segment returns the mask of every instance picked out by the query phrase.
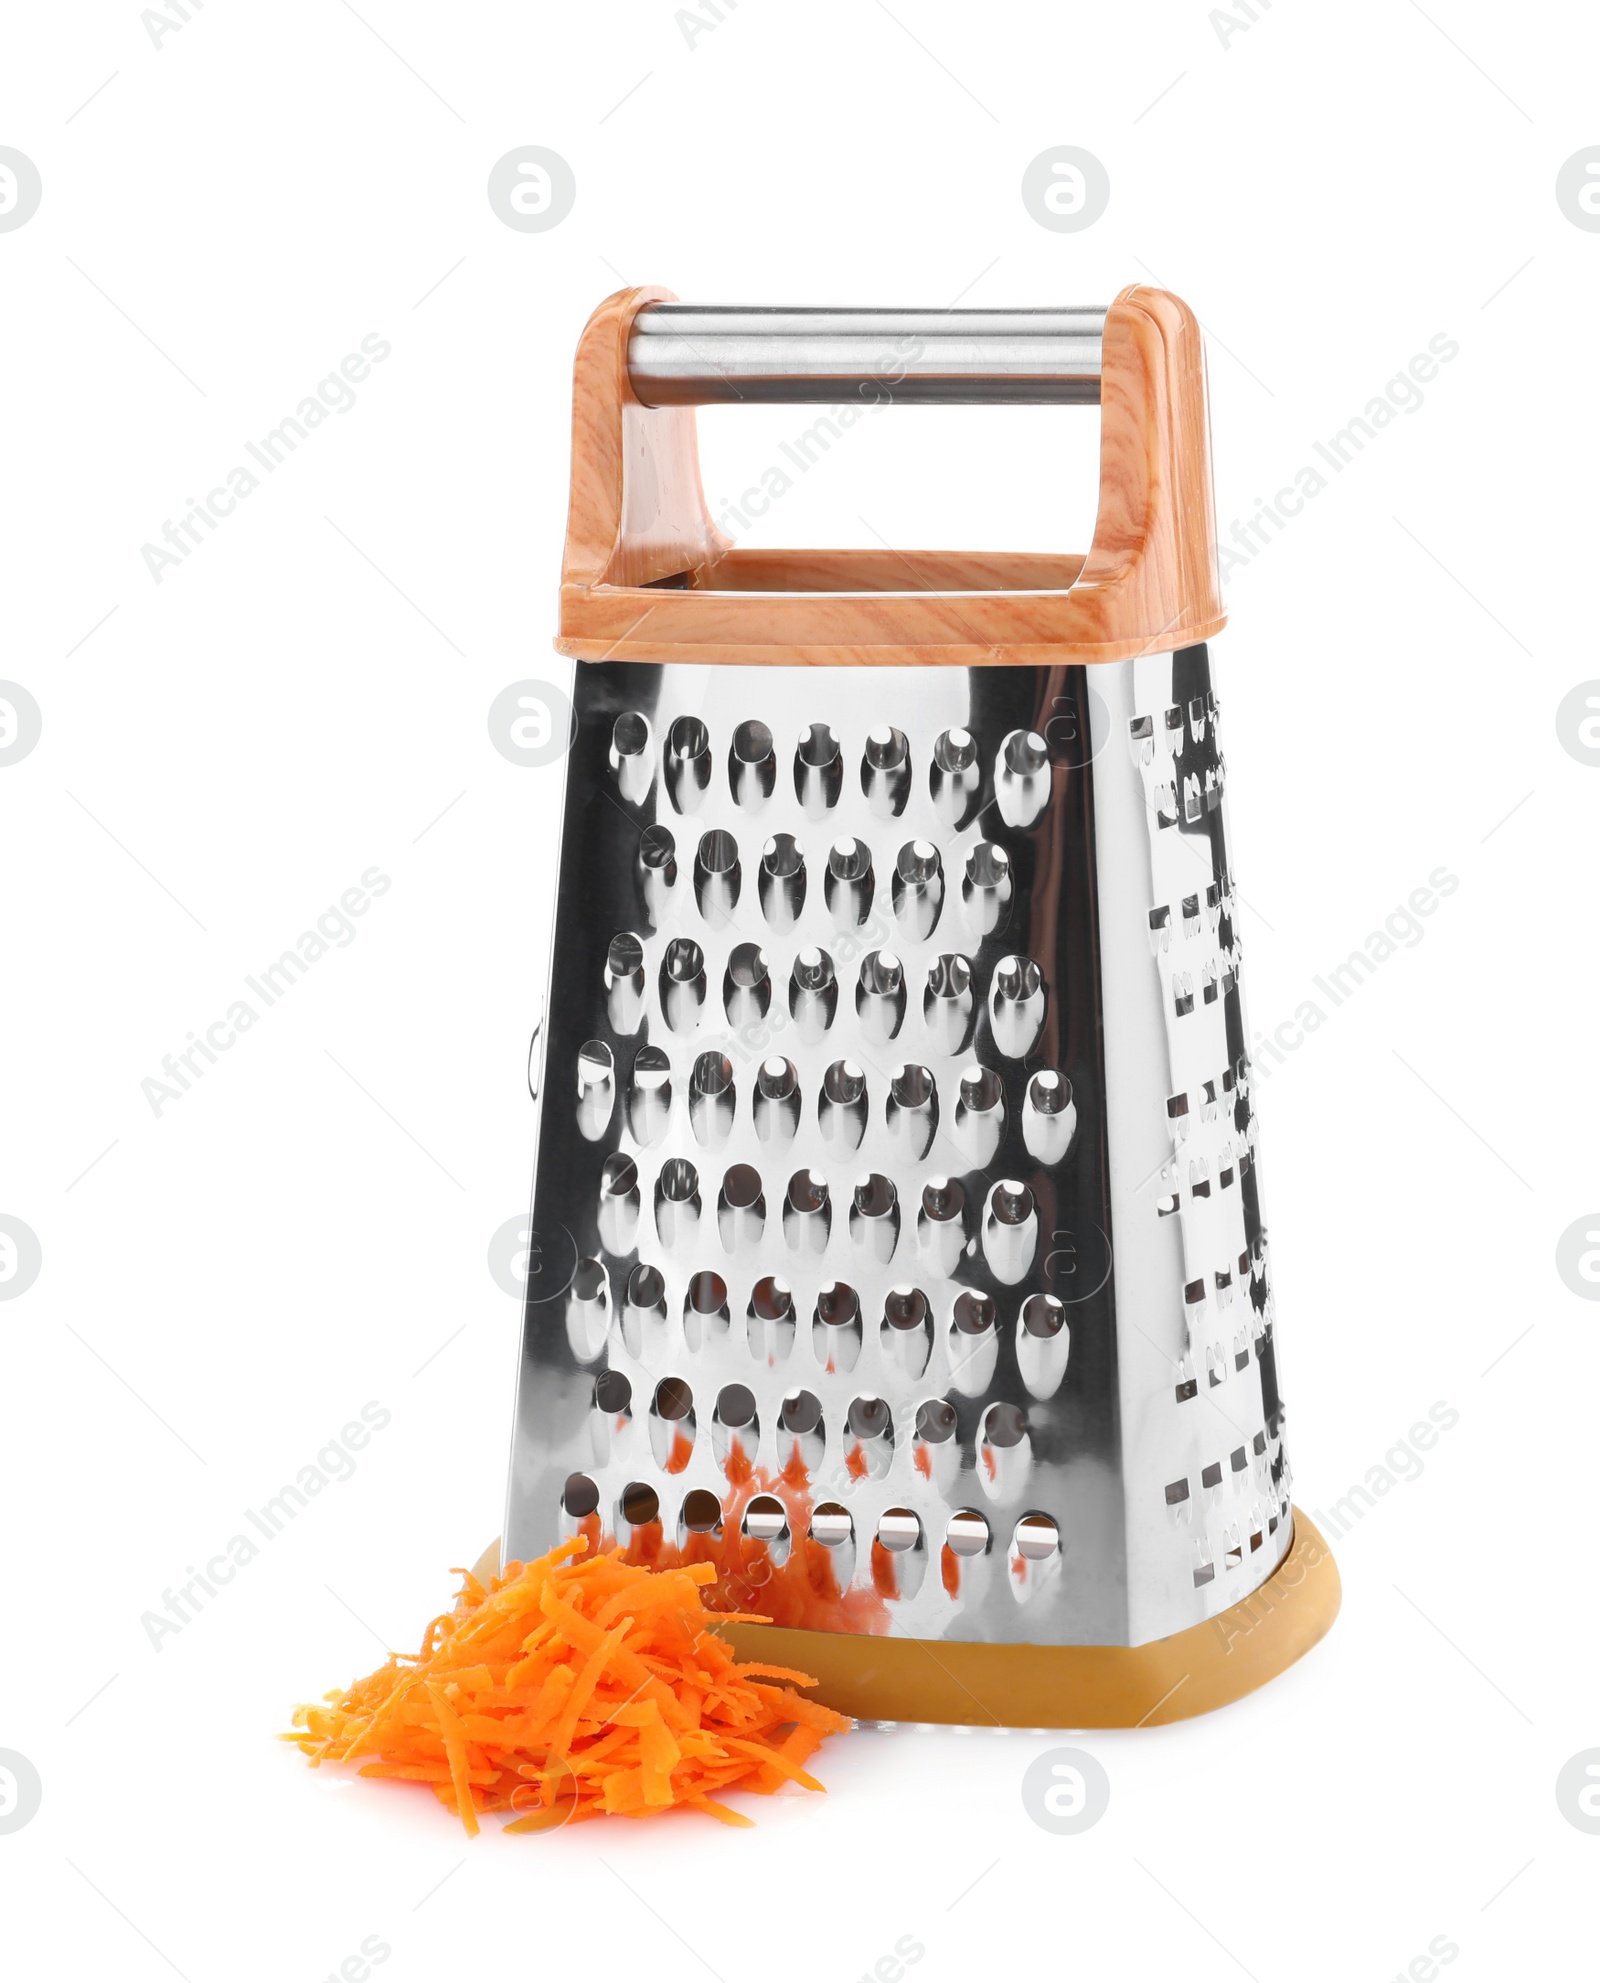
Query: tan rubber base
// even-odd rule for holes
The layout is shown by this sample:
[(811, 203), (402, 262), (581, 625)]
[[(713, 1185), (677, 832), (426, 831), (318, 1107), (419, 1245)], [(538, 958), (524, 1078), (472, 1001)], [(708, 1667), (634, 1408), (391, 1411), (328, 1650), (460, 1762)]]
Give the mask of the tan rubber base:
[[(816, 1677), (815, 1698), (858, 1720), (991, 1726), (1077, 1728), (1151, 1726), (1193, 1717), (1236, 1700), (1288, 1668), (1324, 1636), (1339, 1611), (1342, 1583), (1330, 1549), (1309, 1518), (1296, 1510), (1292, 1549), (1272, 1577), (1255, 1592), (1212, 1619), (1167, 1638), (1134, 1648), (926, 1641), (747, 1625), (723, 1626), (721, 1634), (742, 1658), (798, 1669)], [(474, 1567), (480, 1576), (499, 1569), (498, 1541)]]

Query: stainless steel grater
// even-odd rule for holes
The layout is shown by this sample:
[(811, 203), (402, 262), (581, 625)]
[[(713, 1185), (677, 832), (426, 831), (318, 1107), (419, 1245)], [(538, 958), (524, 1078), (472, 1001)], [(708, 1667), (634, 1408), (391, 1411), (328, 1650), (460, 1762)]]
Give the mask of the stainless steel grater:
[[(668, 462), (690, 402), (714, 397), (1087, 398), (1129, 373), (1121, 325), (1153, 291), (1099, 312), (1021, 314), (950, 328), (964, 313), (765, 318), (672, 310), (644, 293), (600, 312), (580, 352), (577, 450), (595, 446), (584, 351), (612, 362), (618, 401), (617, 560), (639, 614), (610, 656), (578, 662), (538, 1096), (540, 1139), (505, 1553), (524, 1559), (577, 1532), (645, 1561), (715, 1563), (712, 1604), (801, 1632), (952, 1646), (1137, 1649), (1237, 1613), (1283, 1566), (1294, 1537), (1225, 804), (1226, 770), (1208, 659), (1210, 542), (1151, 551), (1163, 505), (1182, 533), (1185, 490), (1146, 491), (1144, 556), (1191, 586), (1161, 640), (1119, 632), (1114, 612), (1041, 641), (1037, 619), (1094, 590), (1095, 560), (968, 561), (965, 584), (913, 553), (898, 594), (842, 554), (795, 553), (780, 599), (771, 555), (673, 542), (684, 492), (658, 458), (630, 491), (630, 417)], [(1173, 304), (1157, 363), (1135, 365), (1136, 430), (1184, 446), (1187, 314)], [(635, 529), (667, 572), (640, 571), (627, 520), (641, 493), (654, 499), (653, 528)], [(752, 662), (718, 616), (768, 608)], [(1028, 639), (987, 637), (986, 617), (1021, 608)], [(1210, 517), (1202, 399), (1196, 475)], [(1106, 407), (1103, 452), (1119, 444), (1120, 402)], [(953, 659), (923, 636), (934, 603)], [(574, 612), (563, 645), (596, 648)], [(1127, 499), (1102, 483), (1102, 527)], [(582, 546), (582, 489), (575, 461), (574, 534)], [(806, 638), (830, 605), (835, 639)]]

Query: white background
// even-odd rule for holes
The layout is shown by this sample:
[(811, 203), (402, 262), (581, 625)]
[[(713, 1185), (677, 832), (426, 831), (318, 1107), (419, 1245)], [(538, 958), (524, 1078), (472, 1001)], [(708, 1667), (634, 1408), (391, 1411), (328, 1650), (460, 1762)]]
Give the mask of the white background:
[[(155, 46), (132, 0), (15, 13), (0, 88), (0, 137), (39, 166), (41, 209), (1, 243), (6, 675), (38, 698), (43, 740), (0, 776), (5, 958), (2, 1210), (40, 1236), (43, 1272), (0, 1316), (5, 1618), (0, 1742), (38, 1767), (43, 1808), (0, 1844), (7, 1965), (20, 1975), (319, 1980), (376, 1934), (394, 1979), (455, 1973), (858, 1978), (910, 1935), (928, 1979), (1051, 1964), (1198, 1978), (1393, 1978), (1444, 1936), (1460, 1978), (1565, 1971), (1588, 1945), (1599, 1843), (1562, 1819), (1556, 1772), (1600, 1737), (1593, 1671), (1595, 1311), (1560, 1282), (1556, 1240), (1593, 1208), (1594, 825), (1600, 774), (1560, 748), (1557, 703), (1593, 675), (1594, 308), (1600, 242), (1557, 208), (1560, 163), (1592, 142), (1600, 25), (1580, 8), (1507, 11), (1471, 0), (1264, 8), (1226, 39), (1200, 0), (1119, 8), (740, 5), (691, 44), (667, 0), (579, 7), (213, 0)], [(1098, 303), (1139, 279), (1173, 287), (1208, 327), (1219, 519), (1226, 535), (1442, 332), (1460, 355), (1269, 547), (1229, 571), (1231, 628), (1216, 644), (1253, 1024), (1275, 1027), (1441, 863), (1460, 889), (1262, 1088), (1262, 1153), (1298, 1500), (1326, 1510), (1442, 1400), (1460, 1422), (1337, 1543), (1345, 1610), (1324, 1646), (1259, 1696), (1200, 1722), (1124, 1734), (859, 1733), (821, 1752), (829, 1796), (758, 1801), (750, 1834), (686, 1818), (469, 1844), (429, 1796), (312, 1773), (271, 1738), (290, 1708), (409, 1645), (499, 1525), (518, 1312), (486, 1268), (489, 1236), (526, 1204), (533, 1127), (523, 1068), (553, 881), (558, 772), (518, 769), (490, 748), (487, 706), (510, 681), (569, 676), (549, 650), (566, 495), (571, 350), (588, 311), (622, 281), (657, 281), (701, 302)], [(1085, 548), (1094, 510), (1094, 415), (953, 410), (867, 421), (747, 541)], [(158, 1119), (140, 1086), (373, 864), (393, 885), (307, 978)], [(155, 1651), (139, 1621), (372, 1399), (393, 1422), (206, 1611)], [(393, 353), (279, 471), (157, 586), (140, 551), (374, 331)], [(1108, 1816), (1076, 1839), (1040, 1831), (1018, 1797), (1026, 1763), (1063, 1740), (1090, 1748), (1111, 1776)], [(1111, 206), (1086, 233), (1046, 232), (1019, 196), (1026, 163), (1065, 142), (1105, 161)], [(515, 233), (488, 206), (489, 167), (524, 143), (571, 161), (578, 202), (553, 232)], [(702, 419), (708, 495), (735, 494), (812, 414), (785, 407)]]

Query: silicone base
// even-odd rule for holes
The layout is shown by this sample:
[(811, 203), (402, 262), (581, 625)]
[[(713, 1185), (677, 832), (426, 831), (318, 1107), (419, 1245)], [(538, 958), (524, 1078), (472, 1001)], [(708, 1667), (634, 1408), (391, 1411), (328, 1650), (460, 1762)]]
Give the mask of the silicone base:
[[(1182, 1720), (1227, 1704), (1260, 1687), (1308, 1652), (1326, 1634), (1339, 1610), (1342, 1583), (1330, 1549), (1310, 1519), (1296, 1511), (1292, 1548), (1272, 1577), (1255, 1592), (1210, 1620), (1141, 1647), (1036, 1645), (917, 1640), (734, 1624), (719, 1629), (741, 1658), (797, 1669), (816, 1677), (815, 1698), (858, 1720), (991, 1726), (1081, 1728), (1151, 1726)], [(480, 1576), (498, 1570), (498, 1541), (474, 1567)]]

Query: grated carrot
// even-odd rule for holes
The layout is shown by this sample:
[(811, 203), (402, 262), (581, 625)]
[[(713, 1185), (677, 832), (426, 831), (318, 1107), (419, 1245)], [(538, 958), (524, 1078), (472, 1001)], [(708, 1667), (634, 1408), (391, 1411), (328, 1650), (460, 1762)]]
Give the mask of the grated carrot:
[(793, 1691), (816, 1683), (790, 1669), (740, 1662), (714, 1629), (731, 1614), (706, 1610), (701, 1597), (719, 1576), (710, 1562), (654, 1570), (626, 1561), (620, 1548), (594, 1555), (580, 1536), (527, 1565), (513, 1563), (485, 1585), (466, 1571), (455, 1610), (428, 1623), (418, 1655), (392, 1655), (380, 1669), (318, 1703), (296, 1708), (289, 1734), (311, 1763), (352, 1763), (363, 1776), (424, 1783), (476, 1835), (479, 1812), (508, 1812), (507, 1832), (536, 1832), (604, 1814), (638, 1817), (681, 1806), (738, 1827), (751, 1821), (719, 1800), (727, 1789), (772, 1793), (786, 1783), (822, 1788), (802, 1765), (826, 1736), (849, 1728), (848, 1719)]

